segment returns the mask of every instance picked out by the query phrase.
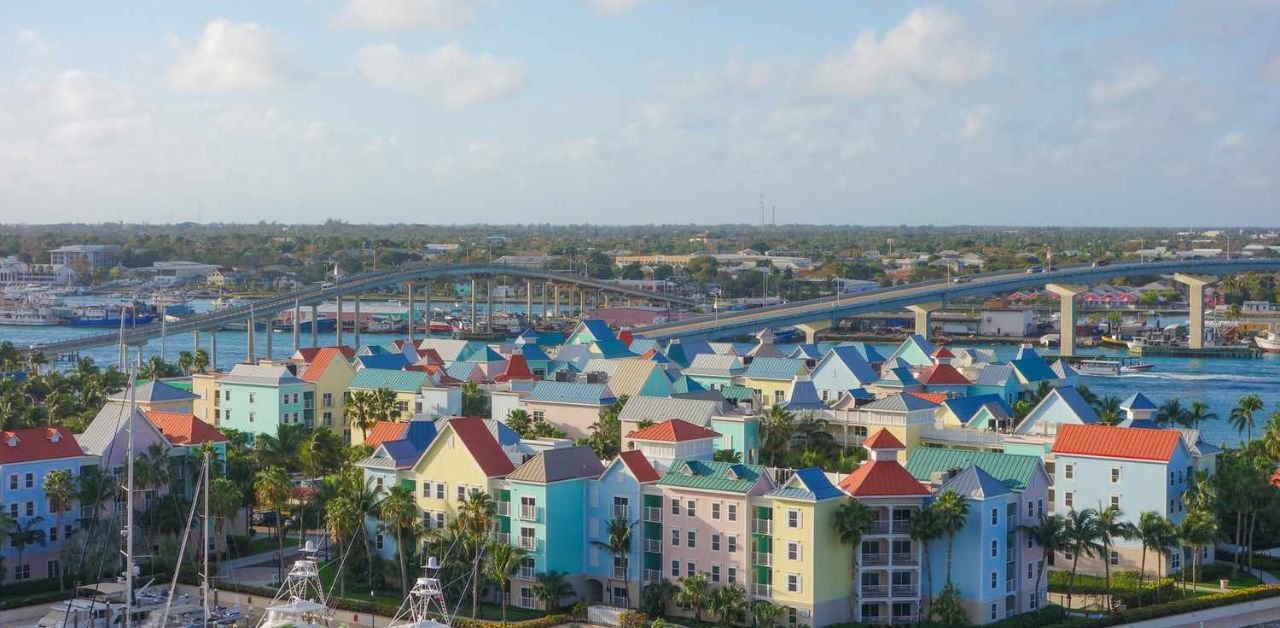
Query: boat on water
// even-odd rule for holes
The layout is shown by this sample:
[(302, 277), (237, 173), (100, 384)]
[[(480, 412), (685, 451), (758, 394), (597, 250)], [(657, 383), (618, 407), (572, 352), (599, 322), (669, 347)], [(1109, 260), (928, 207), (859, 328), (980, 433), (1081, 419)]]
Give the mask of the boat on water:
[(1039, 340), (1040, 344), (1044, 347), (1058, 346), (1061, 340), (1060, 334), (1054, 333), (1050, 333), (1042, 336)]
[(365, 330), (370, 333), (394, 333), (403, 330), (405, 327), (404, 322), (391, 319), (376, 319), (371, 321), (365, 326)]
[(0, 326), (55, 326), (59, 324), (59, 320), (49, 307), (17, 306), (9, 308), (0, 309)]
[(195, 311), (185, 297), (181, 294), (164, 292), (154, 294), (149, 303), (156, 312), (177, 317), (192, 315)]
[(1255, 337), (1254, 341), (1261, 350), (1268, 353), (1280, 353), (1280, 335), (1273, 331), (1267, 330)]
[(140, 625), (150, 617), (153, 612), (162, 609), (166, 604), (167, 590), (148, 587), (138, 590), (133, 606), (125, 604), (127, 584), (121, 582), (101, 582), (96, 584), (77, 587), (78, 597), (50, 606), (47, 614), (32, 626), (36, 628), (61, 628), (65, 626), (77, 626), (87, 628), (106, 628), (124, 625), (124, 613), (129, 612), (134, 623)]
[(431, 334), (450, 335), (455, 329), (448, 323), (440, 321), (431, 321), (429, 325), (428, 332)]
[(1154, 364), (1144, 362), (1140, 357), (1122, 357), (1116, 358), (1099, 357), (1080, 361), (1072, 366), (1081, 374), (1092, 376), (1118, 376), (1147, 371), (1155, 368)]
[(317, 549), (313, 540), (307, 540), (303, 548), (302, 556), (290, 569), (276, 596), (266, 608), (257, 628), (319, 628), (329, 626), (333, 618), (333, 613), (327, 602), (326, 595), (321, 582), (317, 558)]
[(71, 317), (66, 320), (67, 327), (95, 327), (118, 328), (122, 323), (130, 327), (146, 325), (156, 321), (156, 314), (140, 304), (136, 304), (125, 306), (90, 306), (73, 309)]
[(1128, 340), (1116, 335), (1104, 335), (1099, 338), (1099, 343), (1104, 346), (1127, 348), (1128, 346)]

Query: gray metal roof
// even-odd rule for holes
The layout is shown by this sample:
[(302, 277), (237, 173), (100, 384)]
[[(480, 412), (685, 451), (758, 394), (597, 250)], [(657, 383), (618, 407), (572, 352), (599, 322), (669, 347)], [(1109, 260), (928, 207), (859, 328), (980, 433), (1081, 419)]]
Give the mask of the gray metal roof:
[(535, 483), (548, 483), (581, 478), (597, 478), (604, 472), (604, 466), (589, 446), (576, 446), (572, 447), (546, 450), (541, 452), (509, 474), (506, 480)]
[[(107, 402), (82, 434), (76, 435), (76, 439), (85, 453), (102, 456), (118, 434), (128, 428), (129, 404), (117, 402)], [(136, 430), (150, 430), (160, 442), (167, 443), (167, 439), (150, 421), (141, 410), (135, 407), (133, 417)]]
[[(183, 401), (200, 399), (200, 396), (158, 380), (152, 380), (136, 386), (133, 395), (137, 403), (159, 403), (177, 401)], [(107, 400), (128, 403), (130, 390), (127, 388), (110, 396)]]
[(746, 370), (739, 356), (710, 354), (697, 354), (693, 359), (688, 368), (682, 370), (684, 374), (714, 377), (730, 377), (741, 374)]
[(972, 465), (967, 467), (945, 483), (939, 488), (939, 492), (953, 491), (963, 497), (974, 499), (982, 499), (1007, 494), (1011, 492), (1006, 485), (977, 466)]
[(681, 398), (669, 398), (637, 396), (629, 398), (619, 415), (619, 420), (625, 422), (651, 421), (656, 423), (671, 419), (680, 419), (696, 425), (706, 427), (710, 425), (710, 419), (720, 411), (722, 404), (712, 400)]
[(987, 386), (1005, 386), (1009, 378), (1013, 376), (1013, 367), (1006, 364), (986, 364), (978, 373), (973, 382), (974, 385)]
[(887, 412), (900, 412), (904, 413), (914, 411), (936, 408), (937, 404), (913, 395), (898, 393), (869, 403), (861, 407), (862, 410)]
[(292, 374), (287, 367), (280, 365), (260, 365), (236, 364), (227, 375), (218, 380), (220, 385), (231, 384), (238, 384), (268, 386), (278, 386), (305, 383)]

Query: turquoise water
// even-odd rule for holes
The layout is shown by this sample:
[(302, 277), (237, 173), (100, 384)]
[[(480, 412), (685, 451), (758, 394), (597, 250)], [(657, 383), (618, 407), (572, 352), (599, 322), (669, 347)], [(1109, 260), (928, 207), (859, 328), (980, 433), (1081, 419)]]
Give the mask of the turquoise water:
[[(1099, 396), (1112, 395), (1124, 398), (1135, 392), (1142, 392), (1158, 404), (1177, 397), (1185, 406), (1196, 400), (1204, 401), (1221, 418), (1202, 424), (1203, 437), (1210, 443), (1232, 445), (1243, 439), (1229, 425), (1226, 418), (1239, 398), (1250, 393), (1259, 393), (1267, 407), (1257, 418), (1256, 434), (1271, 412), (1280, 411), (1280, 355), (1264, 355), (1261, 359), (1238, 360), (1153, 357), (1145, 360), (1156, 365), (1152, 371), (1118, 377), (1081, 377), (1082, 382)], [(83, 335), (90, 330), (61, 327), (0, 327), (0, 341), (8, 340), (19, 346)], [(245, 331), (218, 331), (217, 363), (223, 368), (244, 359), (247, 344)], [(176, 362), (179, 352), (193, 350), (193, 337), (188, 333), (166, 338), (162, 348), (166, 361)], [(293, 352), (291, 332), (272, 333), (272, 356), (283, 359)], [(81, 353), (102, 365), (114, 364), (120, 358), (115, 347), (103, 347)], [(363, 344), (390, 342), (402, 336), (364, 333), (360, 336)], [(259, 357), (267, 357), (267, 331), (257, 331), (255, 338), (255, 347)], [(1017, 347), (972, 345), (992, 349), (1003, 359), (1011, 358)], [(161, 343), (157, 338), (144, 347), (144, 359), (161, 352)], [(1122, 349), (1085, 349), (1090, 354), (1126, 355)], [(320, 335), (321, 346), (335, 343), (335, 333)], [(210, 351), (210, 333), (201, 333), (201, 347)], [(304, 347), (310, 344), (310, 335), (305, 333), (299, 338)], [(197, 310), (208, 309), (208, 302), (193, 303)], [(354, 343), (352, 334), (344, 333), (346, 344)], [(887, 345), (879, 348), (887, 355), (894, 347)], [(523, 306), (511, 306), (509, 311), (523, 311)], [(972, 346), (956, 343), (957, 347)]]

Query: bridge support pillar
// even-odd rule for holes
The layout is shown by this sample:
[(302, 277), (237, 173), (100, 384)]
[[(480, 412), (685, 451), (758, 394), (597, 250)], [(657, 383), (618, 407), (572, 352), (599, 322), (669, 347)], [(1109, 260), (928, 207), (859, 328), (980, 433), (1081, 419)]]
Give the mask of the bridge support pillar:
[(335, 344), (339, 346), (343, 346), (343, 299), (341, 295), (338, 295), (336, 299), (336, 311)]
[(494, 286), (492, 277), (488, 277), (485, 284), (486, 294), (486, 320), (485, 329), (486, 333), (492, 333), (493, 329), (493, 296), (492, 292)]
[(1048, 284), (1046, 290), (1060, 296), (1060, 318), (1059, 322), (1060, 342), (1060, 356), (1074, 356), (1076, 352), (1075, 297), (1088, 289), (1084, 286)]
[(198, 331), (193, 331), (193, 354), (201, 349), (201, 338), (200, 331), (196, 330)]
[(265, 332), (266, 354), (267, 360), (273, 360), (273, 328), (274, 316), (268, 316), (265, 320)]
[(406, 289), (408, 301), (408, 342), (416, 348), (415, 337), (415, 331), (414, 329), (416, 320), (415, 316), (414, 289), (411, 281), (406, 284)]
[(246, 326), (246, 340), (247, 344), (246, 357), (246, 363), (253, 364), (256, 362), (255, 347), (256, 321), (252, 315), (247, 319)]
[(318, 341), (318, 305), (313, 303), (310, 307), (310, 322), (311, 326), (310, 331), (311, 347), (315, 348), (319, 346)]
[(526, 291), (526, 319), (531, 326), (533, 317), (533, 284), (531, 280), (526, 279), (525, 285)]
[(301, 307), (296, 299), (292, 317), (292, 334), (293, 352), (296, 353), (300, 348), (300, 327)]
[(427, 281), (424, 287), (425, 297), (425, 304), (424, 302), (426, 325), (425, 337), (429, 338), (431, 334), (430, 326), (433, 319), (432, 307), (431, 306), (432, 286), (430, 281)]
[(354, 298), (354, 303), (353, 314), (354, 318), (353, 323), (353, 334), (354, 346), (358, 349), (361, 345), (361, 331), (362, 323), (360, 313), (361, 298), (359, 294), (357, 293)]
[(543, 281), (541, 288), (541, 306), (540, 319), (545, 321), (548, 315), (548, 301), (547, 294), (548, 284)]
[(805, 334), (805, 342), (809, 344), (814, 344), (817, 340), (817, 333), (830, 329), (835, 323), (830, 320), (817, 321), (796, 325), (794, 326)]
[(553, 295), (553, 311), (556, 318), (560, 317), (560, 295), (559, 286), (553, 283), (552, 282), (551, 287)]
[(942, 302), (933, 302), (922, 304), (910, 305), (905, 308), (914, 314), (915, 322), (915, 333), (928, 340), (931, 334), (930, 323), (930, 317), (931, 313), (942, 308)]
[(579, 318), (582, 318), (586, 316), (587, 308), (586, 309), (587, 297), (587, 292), (583, 289), (579, 289)]
[(216, 330), (211, 333), (209, 358), (210, 366), (213, 372), (217, 372), (217, 333)]
[(1180, 273), (1175, 273), (1174, 280), (1179, 283), (1186, 285), (1189, 289), (1188, 301), (1189, 309), (1189, 327), (1188, 346), (1193, 349), (1202, 349), (1204, 342), (1204, 286), (1217, 282), (1217, 277), (1188, 275)]
[(471, 278), (470, 313), (470, 320), (471, 332), (473, 333), (478, 331), (477, 310), (477, 282), (474, 276)]

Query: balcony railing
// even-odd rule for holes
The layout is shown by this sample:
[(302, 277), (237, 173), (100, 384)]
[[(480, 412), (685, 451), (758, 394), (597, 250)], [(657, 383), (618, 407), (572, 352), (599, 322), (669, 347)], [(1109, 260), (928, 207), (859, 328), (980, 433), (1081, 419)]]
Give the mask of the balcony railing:
[(499, 516), (510, 516), (510, 502), (506, 501), (496, 501), (495, 504), (495, 514)]
[(861, 564), (864, 566), (883, 566), (888, 564), (889, 560), (889, 555), (885, 553), (878, 553), (866, 553), (862, 555)]
[(627, 570), (627, 566), (612, 565), (612, 573), (611, 578), (620, 580), (628, 578)]
[(521, 536), (519, 542), (519, 548), (529, 551), (536, 551), (537, 547), (537, 539), (535, 538)]
[(539, 521), (540, 509), (535, 506), (530, 506), (522, 505), (520, 508), (520, 519), (523, 520), (536, 522)]
[(536, 569), (522, 566), (518, 569), (517, 576), (518, 578), (524, 580), (533, 580), (536, 576)]
[(772, 520), (762, 519), (753, 519), (752, 529), (754, 534), (772, 535)]
[(918, 556), (914, 552), (910, 553), (892, 553), (892, 561), (893, 565), (910, 566), (916, 565), (920, 562)]
[(663, 579), (663, 575), (660, 570), (646, 569), (644, 573), (644, 582), (649, 583), (658, 582)]
[(1016, 589), (1016, 578), (1007, 578), (1006, 581), (1006, 593), (1013, 593)]
[(752, 585), (752, 595), (756, 597), (767, 598), (771, 597), (772, 593), (772, 586), (768, 584), (761, 584), (757, 583)]
[(888, 597), (889, 591), (889, 587), (880, 585), (863, 585), (861, 588), (861, 596), (864, 598), (883, 598)]
[(765, 552), (752, 552), (752, 564), (760, 566), (772, 566), (772, 557), (771, 553)]
[(890, 592), (893, 597), (914, 597), (918, 595), (918, 587), (914, 584), (909, 584), (907, 585), (894, 585), (890, 587)]
[(658, 507), (645, 507), (645, 522), (662, 522), (662, 509)]
[(496, 541), (500, 544), (506, 545), (510, 543), (510, 533), (497, 532), (495, 536), (496, 536)]
[(891, 529), (890, 522), (885, 520), (874, 520), (868, 524), (866, 534), (888, 534)]
[(629, 513), (629, 507), (625, 505), (620, 505), (616, 504), (612, 506), (611, 513), (613, 519), (617, 519), (629, 522), (630, 518)]
[(662, 552), (663, 543), (661, 539), (654, 539), (650, 538), (645, 540), (645, 551), (649, 553), (661, 554)]
[(898, 615), (891, 617), (878, 616), (874, 617), (864, 617), (863, 622), (870, 625), (912, 625), (919, 622), (919, 617), (916, 615)]

